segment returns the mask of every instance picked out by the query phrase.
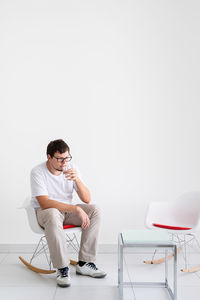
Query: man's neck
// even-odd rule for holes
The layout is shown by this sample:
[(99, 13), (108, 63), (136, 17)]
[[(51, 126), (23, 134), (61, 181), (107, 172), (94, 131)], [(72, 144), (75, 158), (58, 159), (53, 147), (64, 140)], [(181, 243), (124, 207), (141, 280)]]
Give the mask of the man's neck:
[(47, 160), (46, 165), (48, 169), (53, 175), (57, 176), (61, 174), (61, 171), (59, 171), (55, 169), (50, 165), (49, 160), (48, 162)]

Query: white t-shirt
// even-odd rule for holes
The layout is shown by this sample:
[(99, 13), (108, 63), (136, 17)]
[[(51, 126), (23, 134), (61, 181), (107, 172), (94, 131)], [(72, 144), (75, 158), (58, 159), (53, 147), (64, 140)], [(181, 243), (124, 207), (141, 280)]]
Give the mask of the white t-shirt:
[[(42, 163), (43, 164), (38, 165), (32, 169), (31, 174), (31, 184), (32, 198), (31, 202), (33, 207), (35, 208), (39, 208), (40, 206), (35, 196), (48, 195), (50, 199), (55, 200), (64, 203), (70, 204), (72, 201), (73, 194), (74, 188), (77, 192), (77, 188), (75, 183), (76, 182), (67, 180), (61, 172), (61, 174), (57, 176), (52, 174), (48, 169), (46, 165), (46, 162)], [(75, 168), (78, 174), (78, 176), (81, 180), (79, 172), (75, 166), (73, 164), (73, 168)]]

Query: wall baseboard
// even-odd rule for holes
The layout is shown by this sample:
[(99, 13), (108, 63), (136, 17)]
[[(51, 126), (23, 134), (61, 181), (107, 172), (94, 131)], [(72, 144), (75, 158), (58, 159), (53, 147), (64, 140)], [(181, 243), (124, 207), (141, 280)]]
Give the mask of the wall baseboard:
[[(33, 253), (37, 245), (35, 244), (0, 244), (0, 253)], [(117, 253), (118, 249), (118, 245), (116, 244), (99, 244), (98, 249), (98, 253), (106, 253), (108, 254)], [(152, 253), (154, 250), (142, 248), (141, 249), (139, 248), (135, 249), (133, 248), (127, 248), (129, 249), (124, 249), (124, 252), (127, 253)], [(195, 247), (192, 249), (188, 249), (188, 252), (191, 253), (199, 253), (199, 248)], [(69, 247), (69, 249), (68, 247), (69, 253), (75, 253), (74, 249)], [(163, 249), (159, 250), (160, 253), (163, 253)]]
[[(35, 244), (0, 244), (0, 253), (33, 253), (37, 245)], [(98, 252), (101, 253), (116, 253), (117, 251), (117, 245), (115, 244), (100, 244), (98, 248)], [(73, 248), (70, 248), (69, 246), (69, 253), (74, 253), (74, 252)]]

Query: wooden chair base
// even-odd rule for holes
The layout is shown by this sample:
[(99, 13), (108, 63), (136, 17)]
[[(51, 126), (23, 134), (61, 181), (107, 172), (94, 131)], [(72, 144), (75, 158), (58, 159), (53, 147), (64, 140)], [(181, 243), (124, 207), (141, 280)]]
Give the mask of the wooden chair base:
[[(38, 268), (34, 266), (29, 263), (23, 258), (20, 255), (19, 258), (24, 265), (25, 265), (31, 270), (37, 273), (46, 274), (51, 274), (56, 272), (56, 270), (49, 270)], [(77, 261), (71, 260), (70, 259), (70, 264), (72, 265), (76, 265), (77, 263)]]
[(198, 267), (195, 267), (187, 269), (181, 269), (181, 272), (187, 273), (191, 273), (195, 272), (200, 271), (200, 266), (196, 266)]
[[(144, 263), (149, 264), (158, 264), (166, 262), (165, 261), (165, 257), (163, 257), (163, 258), (155, 260), (151, 261), (153, 260), (149, 261), (144, 261)], [(177, 250), (177, 254), (181, 252), (182, 248), (180, 246)], [(168, 260), (172, 258), (173, 256), (173, 254), (169, 254), (168, 256)]]
[[(196, 267), (185, 269), (181, 269), (181, 272), (186, 273), (191, 273), (195, 272), (200, 271), (200, 266), (196, 266)], [(149, 264), (158, 264), (163, 263), (165, 262), (165, 258), (163, 256), (163, 258), (151, 261), (144, 261), (144, 263)], [(182, 248), (180, 246), (177, 250), (177, 254), (181, 252)], [(173, 254), (170, 254), (168, 257), (168, 259), (171, 259), (173, 256)]]

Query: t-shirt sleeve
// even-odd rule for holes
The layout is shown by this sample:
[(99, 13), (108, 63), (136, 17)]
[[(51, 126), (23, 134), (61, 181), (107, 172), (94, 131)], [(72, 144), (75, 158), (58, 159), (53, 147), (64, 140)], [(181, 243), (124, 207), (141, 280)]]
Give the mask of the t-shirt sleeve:
[(34, 168), (31, 172), (30, 181), (31, 179), (31, 185), (32, 197), (34, 197), (44, 195), (48, 195), (47, 187), (45, 182), (45, 178), (44, 175), (41, 170), (34, 170)]

